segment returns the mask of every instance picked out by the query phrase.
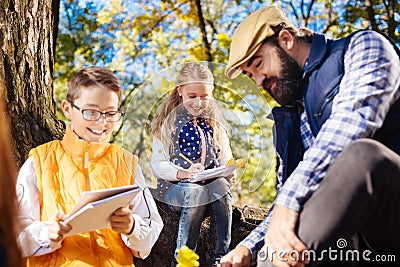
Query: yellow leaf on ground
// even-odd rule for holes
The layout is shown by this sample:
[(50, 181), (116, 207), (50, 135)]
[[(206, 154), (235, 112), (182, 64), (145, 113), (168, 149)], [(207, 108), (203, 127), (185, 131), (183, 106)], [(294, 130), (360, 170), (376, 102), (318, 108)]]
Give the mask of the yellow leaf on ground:
[(199, 266), (199, 262), (198, 261), (199, 257), (195, 252), (185, 245), (182, 248), (178, 249), (178, 255), (176, 259), (178, 263), (177, 267), (197, 267)]

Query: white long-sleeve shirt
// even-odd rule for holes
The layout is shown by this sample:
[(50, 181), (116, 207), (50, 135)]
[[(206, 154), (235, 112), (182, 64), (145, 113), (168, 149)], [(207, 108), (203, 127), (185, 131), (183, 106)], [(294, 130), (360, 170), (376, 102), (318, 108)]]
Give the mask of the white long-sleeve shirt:
[[(23, 257), (37, 256), (50, 253), (60, 248), (63, 242), (53, 242), (49, 240), (48, 235), (46, 222), (40, 221), (40, 215), (39, 192), (37, 185), (36, 174), (33, 158), (29, 158), (23, 165), (20, 170), (17, 182), (17, 195), (19, 207), (18, 222), (19, 229), (18, 242), (22, 252)], [(130, 248), (135, 257), (146, 258), (149, 254), (163, 227), (163, 223), (153, 198), (146, 185), (141, 168), (138, 164), (134, 181), (135, 184), (144, 189), (142, 193), (136, 195), (131, 202), (133, 206), (132, 213), (135, 222), (133, 232), (129, 235), (120, 234), (126, 246)]]
[[(181, 167), (173, 164), (169, 159), (169, 148), (165, 146), (159, 138), (153, 136), (152, 153), (151, 162), (151, 166), (153, 173), (157, 178), (166, 180), (171, 181), (179, 181), (177, 178), (177, 171), (185, 169)], [(233, 157), (232, 154), (231, 148), (229, 143), (229, 139), (226, 133), (222, 133), (220, 142), (221, 146), (221, 155), (219, 158), (219, 163), (221, 166), (226, 165), (227, 162)]]

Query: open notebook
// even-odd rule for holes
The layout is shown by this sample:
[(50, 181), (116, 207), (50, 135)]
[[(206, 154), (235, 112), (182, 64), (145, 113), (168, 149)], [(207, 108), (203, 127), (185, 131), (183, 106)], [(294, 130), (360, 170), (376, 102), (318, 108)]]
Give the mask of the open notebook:
[(228, 166), (223, 166), (216, 168), (209, 169), (196, 173), (193, 177), (189, 179), (191, 183), (192, 182), (198, 182), (200, 181), (218, 177), (226, 177), (233, 173), (237, 167), (235, 166), (237, 165), (233, 164)]
[(82, 193), (81, 197), (77, 203), (73, 208), (65, 221), (72, 226), (72, 230), (66, 235), (71, 235), (83, 232), (88, 232), (97, 229), (106, 228), (110, 226), (109, 219), (113, 212), (120, 207), (124, 207), (128, 205), (136, 194), (142, 191), (137, 185), (133, 185), (131, 186), (126, 186), (100, 190), (94, 191), (86, 191)]

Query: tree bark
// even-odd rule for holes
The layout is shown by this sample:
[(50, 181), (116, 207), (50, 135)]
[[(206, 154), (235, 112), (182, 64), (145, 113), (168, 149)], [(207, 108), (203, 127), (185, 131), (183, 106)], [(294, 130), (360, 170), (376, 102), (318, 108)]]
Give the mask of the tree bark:
[(58, 10), (54, 11), (58, 5), (59, 0), (41, 0), (37, 1), (23, 0), (1, 0), (0, 7), (0, 78), (4, 83), (7, 89), (2, 94), (7, 104), (8, 115), (11, 123), (12, 139), (17, 167), (21, 166), (27, 157), (29, 150), (33, 147), (56, 138), (61, 138), (64, 129), (63, 124), (55, 117), (55, 104), (53, 100), (53, 87), (54, 41), (55, 17), (58, 17)]

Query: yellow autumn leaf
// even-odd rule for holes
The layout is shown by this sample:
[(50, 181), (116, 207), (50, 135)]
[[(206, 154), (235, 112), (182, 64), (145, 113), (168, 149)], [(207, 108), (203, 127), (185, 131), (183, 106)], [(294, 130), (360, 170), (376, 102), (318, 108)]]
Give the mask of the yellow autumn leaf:
[(245, 166), (247, 162), (247, 159), (245, 158), (240, 158), (236, 160), (235, 159), (236, 169), (241, 168)]
[(243, 167), (246, 165), (247, 159), (245, 158), (240, 158), (236, 160), (233, 159), (235, 158), (230, 158), (227, 163), (226, 166), (235, 165), (236, 165), (236, 169)]
[(231, 166), (229, 165), (235, 164), (235, 162), (234, 158), (230, 158), (227, 163), (226, 166)]
[(178, 263), (177, 267), (195, 267), (199, 266), (199, 262), (198, 261), (199, 257), (195, 252), (185, 245), (182, 248), (178, 249), (178, 255), (176, 259)]

